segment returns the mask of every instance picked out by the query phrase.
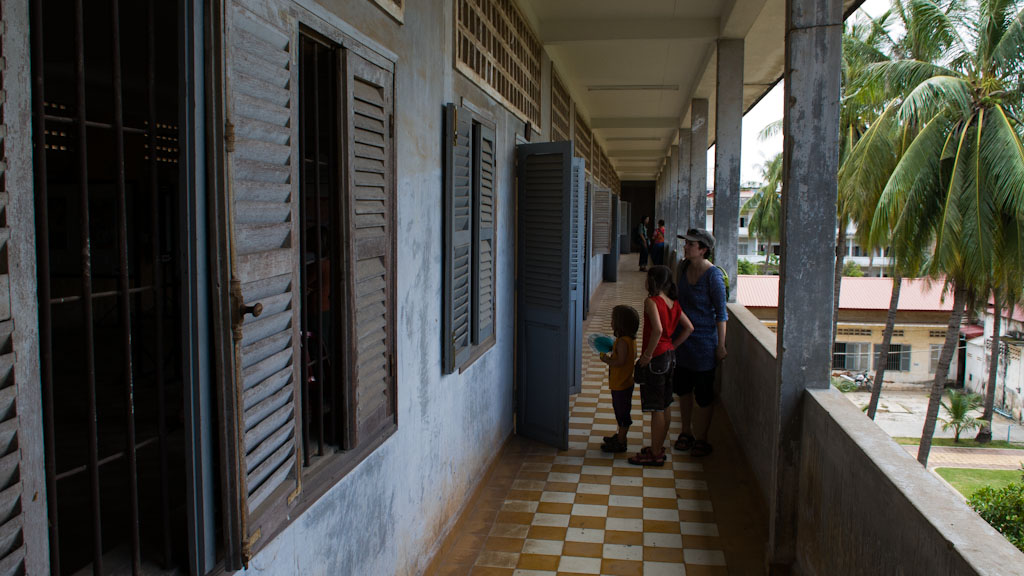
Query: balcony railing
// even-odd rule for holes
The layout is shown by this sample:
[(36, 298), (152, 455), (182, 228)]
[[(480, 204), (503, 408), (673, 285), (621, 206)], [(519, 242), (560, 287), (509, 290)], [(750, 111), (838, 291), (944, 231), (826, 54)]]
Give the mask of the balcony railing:
[[(799, 482), (796, 535), (796, 573), (842, 575), (909, 573), (918, 574), (999, 575), (1024, 573), (1024, 556), (964, 503), (949, 487), (928, 471), (834, 388), (803, 392), (799, 477), (787, 481)], [(778, 448), (773, 441), (779, 410), (776, 362), (776, 336), (741, 305), (729, 305), (728, 360), (721, 365), (721, 401), (729, 415), (740, 449), (752, 470), (765, 503), (775, 490)]]

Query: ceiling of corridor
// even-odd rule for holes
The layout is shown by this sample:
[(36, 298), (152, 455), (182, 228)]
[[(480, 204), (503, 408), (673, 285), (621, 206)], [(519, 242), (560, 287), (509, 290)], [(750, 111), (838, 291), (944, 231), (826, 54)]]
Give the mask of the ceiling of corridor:
[[(744, 91), (744, 111), (753, 106), (782, 75), (784, 66), (785, 0), (643, 0), (635, 3), (618, 0), (522, 0), (518, 1), (550, 55), (554, 67), (622, 180), (655, 180), (670, 147), (678, 139), (678, 129), (690, 127), (689, 103), (692, 98), (709, 99), (708, 146), (714, 142), (715, 119), (716, 40), (720, 38), (745, 38)], [(861, 0), (843, 0), (848, 13)]]

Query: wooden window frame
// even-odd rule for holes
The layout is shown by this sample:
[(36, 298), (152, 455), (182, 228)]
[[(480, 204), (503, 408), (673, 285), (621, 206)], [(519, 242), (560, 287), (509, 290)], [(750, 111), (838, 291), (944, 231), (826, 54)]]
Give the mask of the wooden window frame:
[[(444, 233), (445, 283), (443, 288), (442, 355), (442, 374), (463, 373), (496, 344), (497, 319), (497, 226), (499, 214), (498, 170), (496, 128), (494, 122), (474, 112), (471, 106), (448, 104), (445, 109), (444, 165), (445, 209)], [(455, 258), (451, 244), (454, 240), (453, 219), (449, 211), (454, 198), (456, 182), (455, 151), (458, 141), (469, 147), (469, 191), (471, 220), (469, 264), (469, 333), (464, 344), (457, 344), (454, 307), (457, 296), (453, 291), (451, 276)], [(482, 293), (482, 288), (477, 269), (480, 261), (482, 232), (479, 228), (482, 192), (481, 175), (484, 165), (482, 150), (482, 140), (489, 131), (491, 139), (492, 205), (493, 209), (491, 234), (492, 274), (490, 293), (491, 311), (491, 329), (484, 337), (478, 337), (479, 325), (478, 311)], [(471, 130), (468, 139), (456, 132), (467, 129)]]
[[(213, 300), (219, 401), (221, 480), (225, 571), (247, 567), (249, 560), (397, 431), (397, 347), (395, 335), (397, 288), (396, 244), (395, 79), (396, 63), (368, 46), (367, 41), (342, 32), (335, 22), (287, 0), (269, 0), (258, 3), (222, 0), (214, 8), (209, 29), (213, 46), (206, 58), (211, 75), (210, 136), (212, 155), (210, 171), (214, 185), (211, 217), (216, 223), (211, 244)], [(272, 149), (289, 153), (290, 178), (275, 186), (291, 192), (274, 197), (291, 210), (292, 233), (276, 252), (292, 251), (294, 291), (300, 289), (298, 245), (299, 151), (299, 45), (301, 33), (317, 34), (340, 46), (339, 123), (343, 123), (339, 183), (344, 207), (351, 229), (356, 201), (376, 203), (370, 213), (362, 209), (359, 237), (349, 230), (344, 245), (346, 270), (358, 269), (354, 263), (374, 258), (380, 262), (359, 272), (373, 284), (356, 284), (355, 275), (346, 274), (348, 316), (355, 324), (380, 312), (382, 319), (366, 325), (381, 341), (365, 352), (354, 345), (347, 348), (344, 379), (381, 395), (362, 405), (373, 410), (361, 415), (354, 409), (359, 425), (351, 449), (329, 454), (303, 467), (299, 401), (294, 402), (294, 468), (288, 472), (287, 482), (270, 487), (272, 496), (257, 507), (250, 505), (244, 437), (249, 428), (242, 393), (243, 364), (238, 365), (237, 342), (251, 317), (260, 314), (235, 281), (234, 220), (239, 214), (236, 164), (246, 159), (237, 152), (254, 133), (236, 129), (235, 121), (246, 109), (239, 104), (235, 75), (248, 72), (236, 52), (246, 50), (251, 37), (243, 33), (254, 25), (262, 27), (272, 46), (258, 48), (291, 76), (275, 94), (289, 93), (287, 130), (277, 128), (271, 133), (282, 140)], [(366, 152), (354, 152), (353, 133), (366, 130), (366, 118), (373, 118), (378, 163), (372, 184), (366, 184)], [(293, 375), (290, 386), (299, 387), (301, 349), (299, 342), (300, 299), (293, 293), (286, 310), (292, 310), (290, 349)], [(377, 106), (373, 115), (361, 110), (359, 124), (352, 113), (358, 107)], [(355, 307), (355, 298), (372, 297), (370, 304)], [(373, 199), (365, 197), (368, 186), (378, 191)], [(280, 82), (282, 72), (275, 72), (274, 82)], [(365, 223), (368, 213), (373, 223)]]
[[(360, 44), (329, 25), (298, 17), (298, 37), (309, 37), (333, 47), (336, 52), (335, 62), (339, 69), (336, 96), (338, 135), (342, 145), (336, 152), (340, 155), (338, 162), (340, 171), (337, 183), (342, 213), (338, 223), (342, 229), (340, 235), (345, 236), (351, 223), (351, 212), (348, 208), (352, 201), (349, 180), (353, 169), (349, 150), (354, 139), (346, 126), (349, 116), (346, 94), (351, 92), (352, 72), (346, 62), (350, 53), (386, 70), (394, 78), (394, 65), (361, 48)], [(398, 427), (397, 409), (390, 423), (366, 436), (356, 434), (354, 409), (344, 416), (342, 442), (333, 451), (312, 459), (303, 465), (303, 490), (296, 500), (294, 512), (296, 517), (306, 510), (396, 432)], [(342, 240), (342, 273), (332, 280), (331, 287), (340, 293), (338, 304), (345, 309), (349, 323), (354, 322), (355, 294), (343, 285), (343, 280), (354, 274), (353, 265), (348, 250), (353, 239)], [(396, 193), (394, 171), (394, 136), (390, 141), (390, 186), (389, 197), (391, 208), (388, 220), (391, 228), (390, 244), (392, 249), (396, 246), (395, 213)], [(347, 405), (356, 394), (356, 384), (351, 371), (337, 370), (334, 384), (345, 397), (341, 403)], [(396, 263), (392, 252), (389, 274), (390, 316), (395, 319)], [(397, 371), (393, 371), (390, 385), (392, 402), (397, 406)], [(336, 337), (338, 347), (352, 349), (352, 343), (340, 335)], [(391, 117), (393, 123), (395, 86), (392, 82)], [(394, 341), (393, 331), (389, 337)], [(341, 356), (350, 356), (342, 351)]]

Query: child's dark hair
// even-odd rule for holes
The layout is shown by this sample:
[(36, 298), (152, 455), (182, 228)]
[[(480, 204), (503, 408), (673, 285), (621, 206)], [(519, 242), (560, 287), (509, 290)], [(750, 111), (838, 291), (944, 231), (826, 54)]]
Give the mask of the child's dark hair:
[(663, 226), (665, 225), (665, 221), (663, 219), (659, 219), (658, 224), (659, 226)]
[(613, 308), (612, 313), (611, 323), (614, 334), (617, 337), (625, 336), (635, 338), (639, 328), (640, 322), (639, 316), (636, 310), (630, 306), (626, 305), (618, 305)]
[(662, 265), (658, 265), (650, 268), (647, 273), (646, 286), (649, 296), (654, 297), (661, 291), (670, 299), (674, 300), (678, 299), (677, 288), (672, 278), (671, 270), (667, 267)]

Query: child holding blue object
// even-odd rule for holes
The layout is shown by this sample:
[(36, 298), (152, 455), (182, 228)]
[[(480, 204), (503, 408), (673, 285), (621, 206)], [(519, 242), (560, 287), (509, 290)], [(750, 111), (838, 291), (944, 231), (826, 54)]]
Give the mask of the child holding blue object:
[(627, 433), (632, 423), (630, 413), (634, 388), (633, 369), (636, 356), (636, 347), (635, 340), (640, 322), (638, 313), (631, 306), (619, 305), (612, 309), (612, 328), (616, 339), (610, 354), (600, 353), (600, 360), (609, 365), (609, 387), (611, 391), (612, 402), (617, 424), (617, 434), (605, 437), (602, 451), (615, 453), (624, 452), (627, 448)]

